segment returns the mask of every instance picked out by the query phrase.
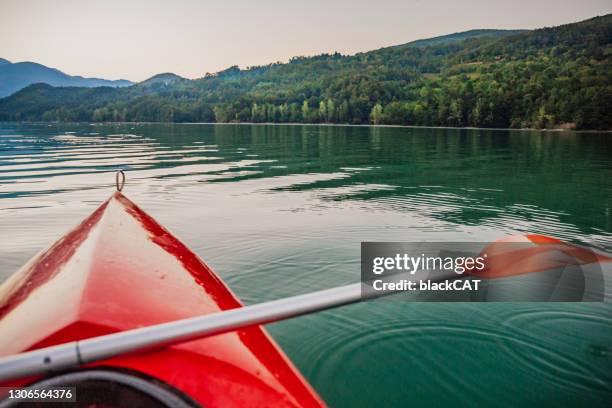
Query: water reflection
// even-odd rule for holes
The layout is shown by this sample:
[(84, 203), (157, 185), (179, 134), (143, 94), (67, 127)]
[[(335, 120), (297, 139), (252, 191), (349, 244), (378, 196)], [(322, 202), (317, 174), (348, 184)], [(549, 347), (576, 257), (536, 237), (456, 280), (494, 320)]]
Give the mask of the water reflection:
[[(359, 243), (363, 241), (464, 240), (485, 241), (520, 232), (542, 233), (612, 251), (611, 201), (612, 197), (612, 139), (609, 134), (512, 131), (312, 126), (186, 125), (88, 125), (0, 124), (0, 281), (90, 212), (114, 190), (114, 170), (127, 169), (126, 194), (203, 257), (247, 304), (355, 281), (359, 278)], [(270, 331), (331, 406), (369, 406), (410, 401), (424, 405), (514, 405), (521, 400), (602, 406), (611, 395), (611, 310), (608, 304), (582, 305), (454, 305), (378, 303), (363, 304), (272, 325)]]

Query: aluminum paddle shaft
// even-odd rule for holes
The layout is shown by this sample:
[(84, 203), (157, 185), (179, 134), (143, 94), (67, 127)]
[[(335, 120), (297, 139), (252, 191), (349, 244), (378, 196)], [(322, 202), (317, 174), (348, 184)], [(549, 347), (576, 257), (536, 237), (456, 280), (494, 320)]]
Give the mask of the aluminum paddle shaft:
[(171, 345), (231, 331), (249, 326), (268, 323), (357, 302), (362, 300), (361, 282), (349, 285), (291, 297), (202, 316), (185, 319), (126, 331), (40, 349), (11, 356), (0, 359), (0, 381), (4, 381), (47, 372), (68, 369), (79, 365), (93, 362), (128, 353), (147, 351)]

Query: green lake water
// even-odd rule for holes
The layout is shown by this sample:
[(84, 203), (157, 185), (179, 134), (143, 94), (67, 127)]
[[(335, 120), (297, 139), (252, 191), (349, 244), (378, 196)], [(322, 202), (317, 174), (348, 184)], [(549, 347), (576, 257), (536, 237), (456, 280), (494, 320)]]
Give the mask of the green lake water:
[[(597, 133), (320, 126), (223, 125), (158, 125), (0, 124), (0, 282), (86, 216), (114, 191), (114, 170), (127, 170), (126, 195), (170, 230), (213, 267), (247, 305), (263, 301), (359, 281), (360, 241), (491, 241), (514, 234), (539, 233), (612, 252), (612, 133)], [(373, 301), (269, 325), (269, 332), (331, 407), (428, 406), (474, 407), (479, 406), (608, 406), (612, 400), (612, 306), (608, 303), (420, 303)]]

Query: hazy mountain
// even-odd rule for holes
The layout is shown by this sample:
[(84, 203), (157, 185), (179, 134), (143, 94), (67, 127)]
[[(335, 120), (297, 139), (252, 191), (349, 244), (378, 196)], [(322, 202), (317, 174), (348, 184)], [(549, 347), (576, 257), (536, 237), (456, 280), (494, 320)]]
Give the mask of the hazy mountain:
[(79, 76), (70, 76), (56, 69), (32, 62), (26, 62), (12, 63), (5, 59), (0, 59), (0, 98), (11, 94), (31, 84), (38, 83), (45, 83), (54, 86), (96, 87), (102, 86), (121, 87), (132, 85), (132, 82), (125, 80), (108, 80), (96, 78), (86, 78)]
[(155, 75), (148, 79), (138, 83), (138, 85), (142, 85), (146, 86), (156, 84), (162, 84), (166, 86), (180, 81), (187, 81), (187, 79), (179, 76), (173, 73), (161, 73), (156, 75)]

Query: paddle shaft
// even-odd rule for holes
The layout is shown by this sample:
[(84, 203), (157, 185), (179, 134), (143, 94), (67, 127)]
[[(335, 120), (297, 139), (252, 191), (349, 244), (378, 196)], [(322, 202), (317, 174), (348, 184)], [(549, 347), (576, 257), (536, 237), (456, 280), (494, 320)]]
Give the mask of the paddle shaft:
[[(262, 303), (203, 316), (189, 318), (63, 344), (22, 353), (0, 359), (0, 382), (48, 372), (68, 369), (79, 365), (93, 362), (128, 353), (148, 351), (171, 345), (231, 331), (255, 325), (268, 323), (357, 302), (362, 300), (361, 282), (344, 286)], [(389, 293), (381, 292), (379, 296)]]

